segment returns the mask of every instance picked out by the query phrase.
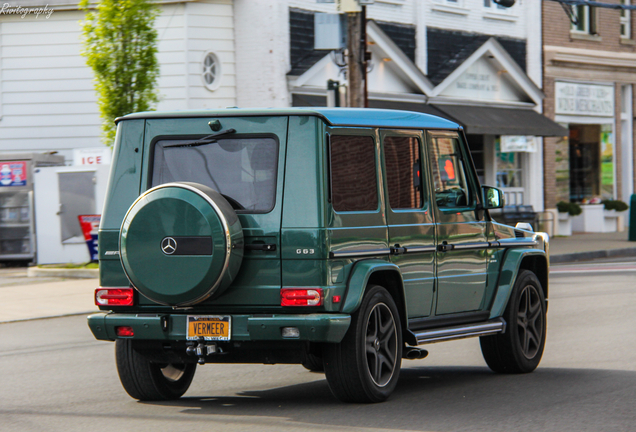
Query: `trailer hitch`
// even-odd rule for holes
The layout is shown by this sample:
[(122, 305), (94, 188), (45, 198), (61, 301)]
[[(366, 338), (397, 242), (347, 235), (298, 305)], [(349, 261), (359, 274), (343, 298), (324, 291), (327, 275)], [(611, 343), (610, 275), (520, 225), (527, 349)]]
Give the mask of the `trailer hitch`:
[(186, 344), (186, 354), (192, 356), (197, 356), (198, 358), (197, 363), (201, 365), (205, 364), (205, 357), (213, 354), (222, 353), (222, 349), (218, 347), (216, 343), (207, 341), (202, 337), (200, 337), (195, 340), (189, 341)]

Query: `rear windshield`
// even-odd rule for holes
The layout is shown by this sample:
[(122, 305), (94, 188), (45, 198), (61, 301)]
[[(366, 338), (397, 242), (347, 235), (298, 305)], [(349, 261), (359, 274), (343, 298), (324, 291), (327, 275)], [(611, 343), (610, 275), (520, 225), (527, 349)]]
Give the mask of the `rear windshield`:
[(173, 182), (193, 182), (203, 184), (221, 193), (238, 212), (260, 213), (272, 210), (275, 202), (276, 180), (278, 153), (278, 142), (270, 137), (259, 137), (257, 138), (219, 138), (216, 142), (188, 147), (182, 145), (197, 141), (193, 139), (178, 140), (170, 139), (157, 141), (154, 148), (152, 179), (152, 186)]

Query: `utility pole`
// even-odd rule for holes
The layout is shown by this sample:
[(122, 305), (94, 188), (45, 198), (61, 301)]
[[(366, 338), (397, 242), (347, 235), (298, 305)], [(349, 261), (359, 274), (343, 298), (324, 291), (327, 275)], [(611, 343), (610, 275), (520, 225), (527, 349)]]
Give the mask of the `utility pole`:
[(338, 13), (346, 13), (347, 41), (347, 54), (346, 58), (348, 87), (347, 88), (347, 106), (352, 107), (368, 107), (367, 86), (367, 66), (370, 59), (370, 54), (367, 50), (366, 23), (366, 4), (373, 4), (374, 0), (316, 0), (320, 2), (328, 2), (335, 1)]
[(362, 25), (366, 24), (362, 22), (362, 12), (347, 12), (347, 49), (348, 53), (347, 57), (348, 75), (348, 107), (365, 107), (364, 77), (366, 70), (363, 70), (364, 56), (360, 46), (363, 39)]

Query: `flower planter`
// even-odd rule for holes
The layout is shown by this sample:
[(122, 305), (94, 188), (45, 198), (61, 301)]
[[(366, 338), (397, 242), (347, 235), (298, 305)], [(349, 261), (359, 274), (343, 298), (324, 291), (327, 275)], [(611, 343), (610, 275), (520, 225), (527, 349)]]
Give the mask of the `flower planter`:
[(572, 231), (577, 232), (615, 232), (624, 230), (624, 217), (625, 212), (618, 212), (615, 210), (605, 210), (603, 204), (588, 204), (581, 206), (582, 212), (580, 215), (571, 217), (572, 223)]
[(588, 204), (586, 205), (581, 205), (582, 213), (579, 215), (572, 217), (572, 231), (577, 232), (604, 232), (605, 227), (604, 206), (603, 204)]
[(557, 234), (560, 236), (572, 236), (572, 222), (569, 213), (558, 212), (557, 223)]
[(604, 210), (604, 215), (603, 232), (618, 232), (618, 225), (617, 221), (618, 217), (616, 210)]
[(625, 216), (627, 212), (623, 211), (619, 212), (615, 210), (604, 210), (604, 232), (621, 232), (625, 230)]

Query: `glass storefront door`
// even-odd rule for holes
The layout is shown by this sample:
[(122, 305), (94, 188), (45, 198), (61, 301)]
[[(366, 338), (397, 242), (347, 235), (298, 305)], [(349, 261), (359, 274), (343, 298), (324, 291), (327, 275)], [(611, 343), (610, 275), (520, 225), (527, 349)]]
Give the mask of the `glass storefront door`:
[(614, 199), (614, 163), (612, 129), (610, 125), (587, 124), (569, 124), (569, 142), (570, 190), (570, 200), (574, 202), (582, 202), (593, 198)]

